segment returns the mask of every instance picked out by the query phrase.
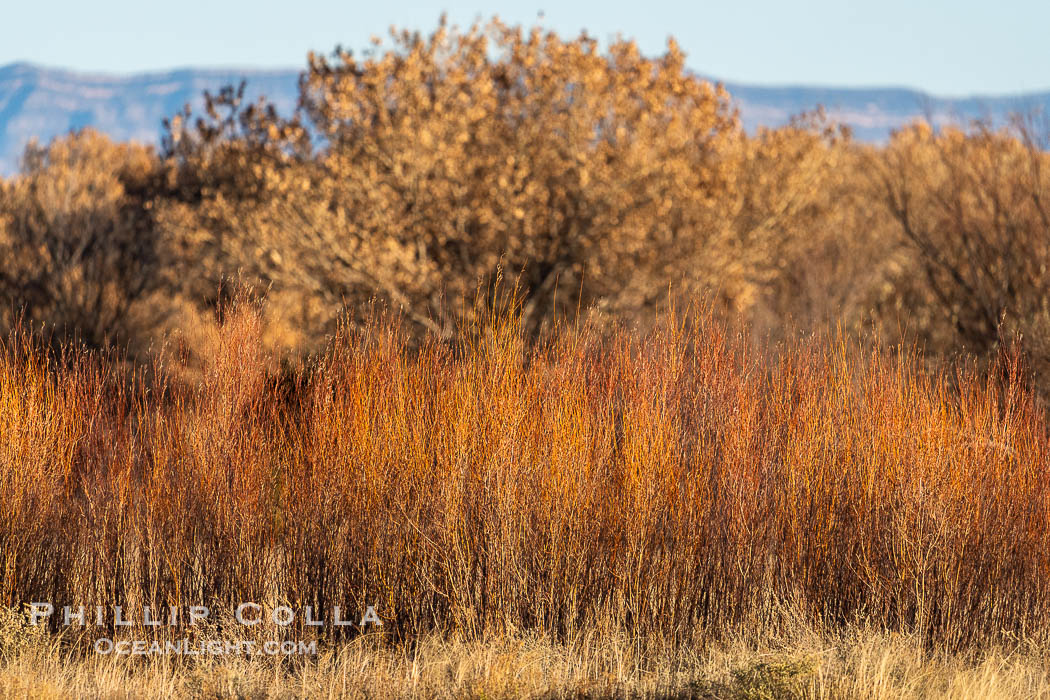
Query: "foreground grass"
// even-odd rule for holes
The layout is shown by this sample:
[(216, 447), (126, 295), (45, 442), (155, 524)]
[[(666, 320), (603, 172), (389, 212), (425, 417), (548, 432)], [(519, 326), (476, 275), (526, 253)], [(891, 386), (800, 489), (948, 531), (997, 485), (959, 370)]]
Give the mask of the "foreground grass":
[(560, 643), (538, 636), (516, 635), (473, 641), (429, 635), (410, 646), (387, 644), (377, 638), (364, 638), (323, 649), (314, 659), (292, 663), (267, 657), (220, 657), (190, 662), (173, 657), (132, 658), (76, 652), (50, 634), (24, 629), (17, 633), (6, 627), (0, 659), (0, 696), (44, 698), (91, 697), (118, 698), (438, 697), (459, 698), (548, 697), (552, 698), (629, 697), (711, 698), (762, 700), (780, 698), (997, 698), (1050, 697), (1050, 663), (1038, 647), (995, 648), (972, 654), (932, 652), (913, 636), (854, 629), (823, 634), (799, 630), (781, 637), (737, 636), (716, 645), (663, 647), (621, 635), (583, 634)]

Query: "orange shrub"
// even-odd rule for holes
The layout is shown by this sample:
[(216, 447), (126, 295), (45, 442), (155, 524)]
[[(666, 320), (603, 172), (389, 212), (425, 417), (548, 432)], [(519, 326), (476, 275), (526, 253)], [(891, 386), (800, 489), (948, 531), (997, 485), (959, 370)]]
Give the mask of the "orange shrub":
[(228, 319), (222, 350), (199, 393), (119, 391), (87, 356), (53, 373), (9, 348), (0, 371), (0, 605), (46, 600), (73, 605), (232, 605), (245, 600), (355, 609), (374, 603), (394, 637), (441, 629), (472, 635), (522, 628), (557, 635), (598, 625), (681, 640), (753, 624), (776, 626), (785, 607), (815, 623), (836, 626), (853, 621), (918, 632), (933, 644), (959, 645), (1044, 632), (1050, 606), (1046, 419), (1012, 377), (991, 384), (964, 372), (955, 393), (908, 356), (886, 361), (844, 342), (797, 342), (763, 359), (706, 313), (667, 322), (649, 335), (563, 331), (529, 350), (517, 322), (494, 323), (452, 347), (429, 340), (417, 351), (406, 350), (404, 329), (385, 324), (339, 336), (321, 364), (284, 387), (268, 383), (257, 345), (260, 320), (253, 313)]

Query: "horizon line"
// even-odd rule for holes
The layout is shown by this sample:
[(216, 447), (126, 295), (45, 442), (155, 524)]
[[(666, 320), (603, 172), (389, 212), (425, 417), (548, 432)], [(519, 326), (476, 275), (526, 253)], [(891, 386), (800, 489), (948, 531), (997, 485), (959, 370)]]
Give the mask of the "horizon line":
[[(1032, 90), (996, 93), (990, 92), (959, 93), (953, 94), (940, 93), (902, 84), (852, 84), (792, 82), (778, 83), (717, 78), (697, 70), (687, 68), (688, 72), (702, 79), (729, 86), (766, 90), (806, 90), (836, 92), (907, 92), (938, 100), (1022, 99), (1028, 97), (1050, 95), (1050, 87)], [(85, 78), (117, 80), (162, 76), (184, 72), (205, 72), (210, 73), (239, 72), (259, 74), (302, 73), (307, 69), (291, 66), (236, 65), (196, 65), (186, 64), (166, 68), (126, 71), (88, 70), (41, 63), (29, 60), (16, 60), (0, 65), (0, 72), (13, 68), (23, 67), (46, 72), (70, 74)]]

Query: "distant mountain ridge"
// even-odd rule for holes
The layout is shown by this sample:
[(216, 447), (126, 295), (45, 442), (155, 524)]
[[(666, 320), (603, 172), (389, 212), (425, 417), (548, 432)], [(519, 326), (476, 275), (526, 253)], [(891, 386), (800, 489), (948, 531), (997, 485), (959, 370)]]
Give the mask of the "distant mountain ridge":
[[(116, 139), (158, 143), (163, 119), (178, 112), (187, 103), (199, 108), (203, 91), (247, 80), (246, 98), (266, 95), (282, 113), (291, 113), (297, 101), (299, 70), (223, 69), (192, 68), (121, 76), (93, 74), (16, 63), (0, 67), (0, 176), (14, 173), (26, 144), (34, 137), (43, 142), (70, 130), (91, 126)], [(824, 105), (831, 117), (851, 126), (858, 140), (883, 141), (891, 130), (926, 115), (936, 123), (983, 118), (1002, 121), (1010, 112), (1040, 110), (1050, 114), (1050, 91), (1012, 96), (940, 98), (915, 90), (895, 88), (829, 88), (798, 86), (775, 87), (725, 83), (749, 131), (761, 126), (780, 126), (794, 115)]]
[(163, 119), (173, 117), (187, 102), (197, 108), (201, 106), (203, 92), (247, 80), (246, 98), (253, 99), (263, 93), (285, 114), (295, 109), (298, 93), (298, 70), (179, 69), (166, 72), (137, 74), (124, 76), (82, 73), (21, 63), (0, 66), (0, 175), (9, 175), (16, 171), (26, 144), (34, 137), (43, 143), (70, 130), (91, 126), (118, 140), (132, 140), (154, 144), (159, 142)]
[(742, 121), (750, 131), (760, 126), (776, 126), (787, 123), (792, 116), (823, 104), (832, 120), (851, 126), (855, 137), (863, 141), (878, 142), (886, 140), (893, 131), (921, 117), (936, 125), (969, 122), (978, 118), (1002, 125), (1013, 113), (1041, 112), (1050, 115), (1050, 90), (1013, 95), (952, 97), (938, 97), (922, 91), (905, 88), (850, 88), (799, 86), (762, 86), (726, 83), (727, 88), (740, 109)]

